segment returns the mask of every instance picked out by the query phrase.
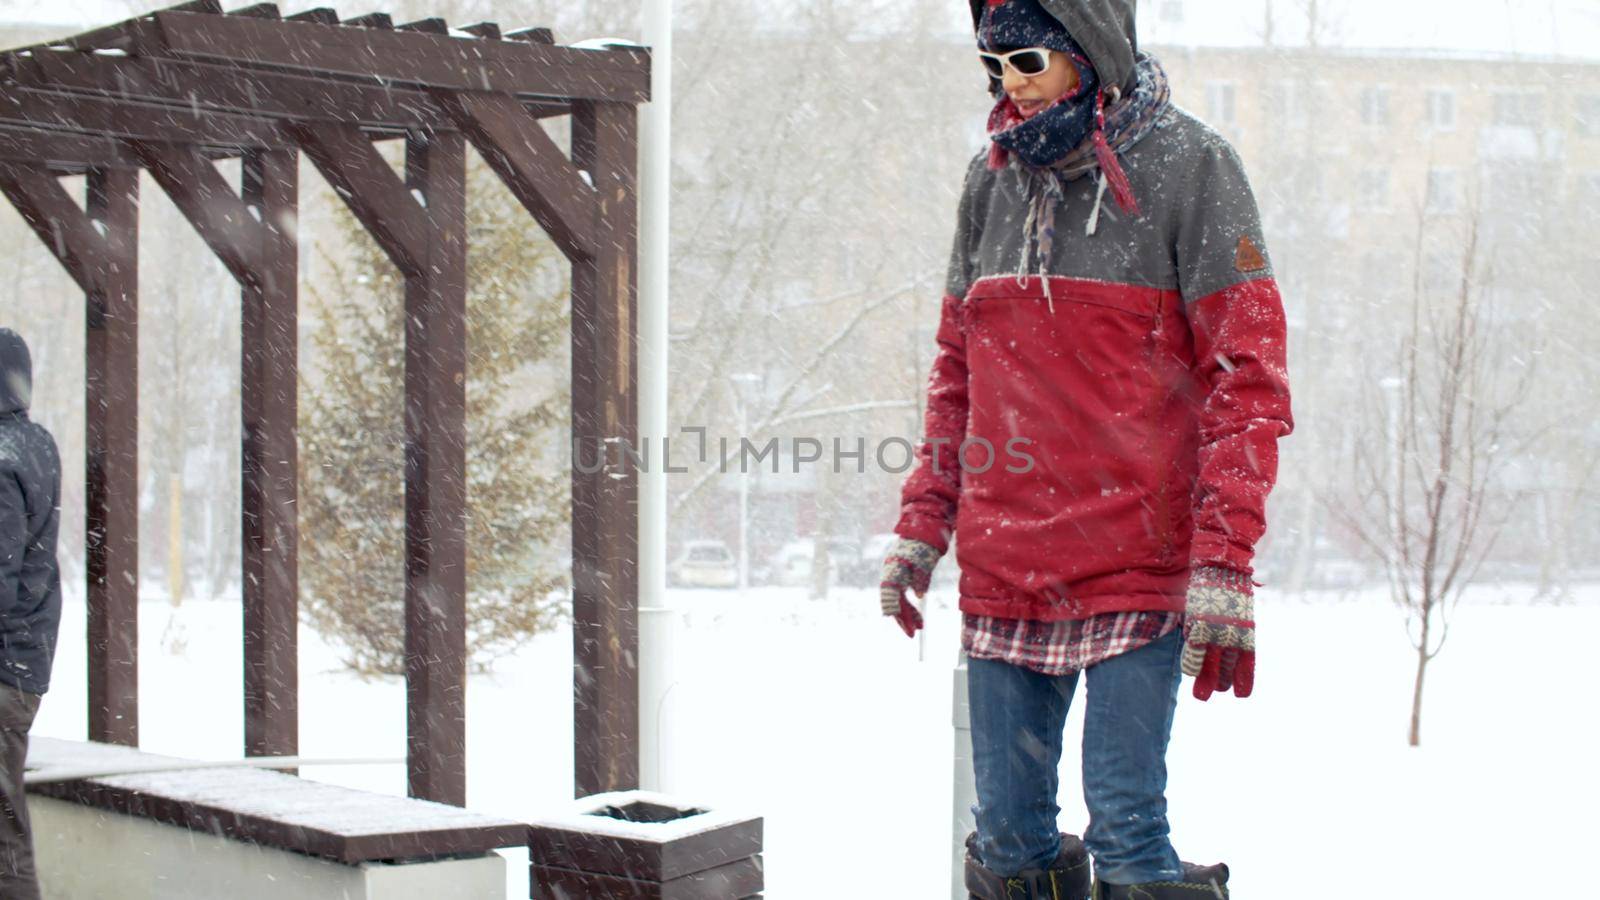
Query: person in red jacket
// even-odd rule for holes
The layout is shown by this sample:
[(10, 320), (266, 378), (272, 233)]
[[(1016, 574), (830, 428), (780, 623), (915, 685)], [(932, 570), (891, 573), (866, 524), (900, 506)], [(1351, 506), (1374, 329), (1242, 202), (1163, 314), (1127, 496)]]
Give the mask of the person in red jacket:
[[(1182, 674), (1195, 675), (1194, 696), (1249, 695), (1255, 679), (1252, 560), (1277, 470), (1277, 441), (1293, 431), (1285, 358), (1286, 322), (1252, 192), (1237, 153), (1222, 136), (1173, 103), (1160, 61), (1136, 48), (1133, 0), (971, 0), (980, 55), (991, 76), (990, 143), (967, 170), (927, 395), (926, 438), (902, 490), (902, 509), (882, 579), (882, 607), (910, 633), (921, 620), (905, 593), (925, 593), (934, 568), (959, 533), (960, 594), (977, 792), (976, 831), (968, 838), (967, 887), (980, 898), (1167, 898), (1226, 895), (1227, 867), (1182, 863), (1167, 837), (1165, 757)], [(1057, 832), (1056, 777), (1066, 713), (1081, 673), (1087, 682), (1082, 778), (1091, 821), (1083, 839)]]

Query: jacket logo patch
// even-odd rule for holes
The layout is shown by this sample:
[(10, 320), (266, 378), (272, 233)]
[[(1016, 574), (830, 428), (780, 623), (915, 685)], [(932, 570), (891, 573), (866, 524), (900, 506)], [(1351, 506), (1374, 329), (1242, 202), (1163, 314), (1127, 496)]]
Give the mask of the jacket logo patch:
[(1236, 248), (1235, 269), (1242, 273), (1249, 273), (1261, 271), (1268, 268), (1268, 264), (1264, 256), (1248, 235), (1242, 235)]

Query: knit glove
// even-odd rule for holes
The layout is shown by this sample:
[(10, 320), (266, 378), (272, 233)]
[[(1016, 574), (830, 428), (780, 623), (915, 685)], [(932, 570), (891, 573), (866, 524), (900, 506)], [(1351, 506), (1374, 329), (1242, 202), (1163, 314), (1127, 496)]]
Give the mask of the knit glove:
[(884, 563), (880, 587), (881, 606), (884, 616), (893, 616), (909, 637), (914, 636), (916, 630), (924, 626), (921, 614), (906, 597), (906, 590), (913, 590), (919, 598), (928, 590), (934, 568), (942, 555), (935, 547), (923, 542), (900, 537), (888, 553)]
[(1238, 698), (1248, 697), (1252, 691), (1255, 665), (1255, 627), (1250, 576), (1223, 567), (1201, 566), (1193, 570), (1188, 588), (1184, 626), (1185, 646), (1182, 661), (1182, 673), (1195, 677), (1194, 696), (1204, 702), (1217, 690), (1225, 693), (1232, 689)]

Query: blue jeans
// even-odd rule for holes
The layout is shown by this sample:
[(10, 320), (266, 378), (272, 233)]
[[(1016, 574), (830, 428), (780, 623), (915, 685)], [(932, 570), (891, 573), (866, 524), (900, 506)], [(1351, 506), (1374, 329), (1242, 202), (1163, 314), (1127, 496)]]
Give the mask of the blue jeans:
[[(1083, 841), (1093, 857), (1097, 878), (1110, 885), (1181, 879), (1183, 869), (1168, 837), (1165, 760), (1181, 678), (1182, 637), (1180, 628), (1159, 640), (1086, 669), (1087, 703), (1082, 752), (1083, 789), (1091, 820)], [(1051, 676), (995, 660), (967, 660), (972, 743), (978, 802), (975, 806), (978, 860), (1002, 877), (1050, 865), (1059, 850), (1057, 789), (1064, 725), (1080, 673)]]

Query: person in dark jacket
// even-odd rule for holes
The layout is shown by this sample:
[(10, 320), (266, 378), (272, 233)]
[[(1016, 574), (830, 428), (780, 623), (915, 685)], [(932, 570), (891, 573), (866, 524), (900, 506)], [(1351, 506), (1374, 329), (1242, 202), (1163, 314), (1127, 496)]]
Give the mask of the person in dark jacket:
[[(1136, 48), (1134, 0), (971, 0), (978, 47), (995, 98), (987, 145), (967, 170), (928, 390), (925, 442), (903, 488), (897, 542), (883, 565), (882, 609), (912, 633), (919, 620), (905, 593), (925, 593), (934, 567), (956, 535), (977, 797), (966, 865), (966, 887), (983, 900), (1227, 897), (1228, 868), (1182, 862), (1168, 838), (1165, 761), (1182, 675), (1195, 675), (1194, 696), (1250, 695), (1256, 670), (1251, 562), (1277, 469), (1277, 441), (1293, 430), (1285, 360), (1286, 322), (1253, 195), (1238, 155), (1221, 135), (1172, 103), (1165, 71), (1155, 57)], [(1088, 682), (1081, 768), (1090, 825), (1082, 838), (1057, 832), (1056, 777), (1066, 715), (1081, 675)], [(1011, 465), (997, 453), (1020, 442), (1030, 464)]]
[(43, 694), (48, 688), (61, 614), (59, 572), (56, 558), (61, 474), (57, 445), (48, 430), (28, 418), (32, 389), (32, 365), (27, 345), (15, 331), (0, 327), (0, 896), (9, 900), (32, 900), (39, 897), (23, 781), (29, 733)]

